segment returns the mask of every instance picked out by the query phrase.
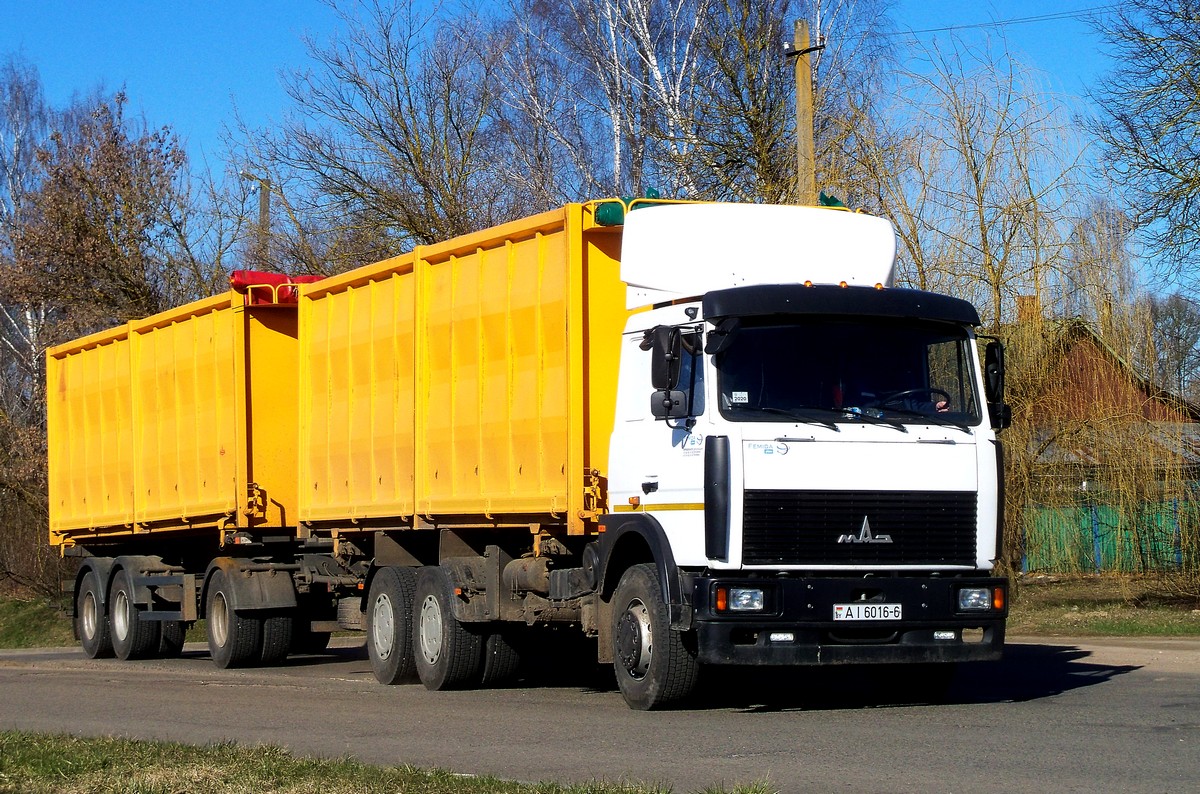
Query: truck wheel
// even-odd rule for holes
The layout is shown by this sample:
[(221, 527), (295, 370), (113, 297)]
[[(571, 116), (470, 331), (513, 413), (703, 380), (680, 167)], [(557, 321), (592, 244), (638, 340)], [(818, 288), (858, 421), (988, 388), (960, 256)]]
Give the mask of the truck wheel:
[(480, 683), (484, 688), (506, 684), (515, 679), (520, 665), (520, 654), (511, 635), (502, 631), (492, 631), (486, 635), (484, 646), (484, 659)]
[(208, 587), (206, 610), (209, 649), (216, 666), (223, 669), (250, 665), (260, 661), (263, 636), (262, 620), (234, 610), (232, 604), (231, 591), (224, 572), (218, 569), (212, 574)]
[(106, 658), (114, 655), (109, 623), (102, 604), (102, 592), (97, 574), (93, 569), (84, 576), (76, 601), (75, 618), (76, 632), (85, 655), (91, 658)]
[(413, 680), (416, 676), (416, 665), (414, 657), (412, 623), (414, 591), (417, 577), (413, 568), (385, 567), (378, 570), (372, 580), (368, 598), (366, 619), (367, 647), (374, 675), (381, 684), (390, 685)]
[(615, 592), (613, 602), (613, 647), (614, 669), (618, 685), (627, 704), (633, 709), (648, 710), (675, 705), (693, 693), (698, 680), (699, 668), (695, 649), (689, 646), (683, 633), (670, 628), (668, 611), (662, 597), (659, 579), (654, 565), (643, 564), (632, 567), (624, 573)]
[(466, 687), (480, 680), (483, 663), (483, 637), (470, 631), (454, 617), (452, 604), (453, 594), (449, 577), (438, 565), (421, 568), (416, 580), (413, 620), (416, 670), (421, 681), (431, 691)]
[(156, 653), (160, 642), (160, 625), (156, 622), (140, 620), (131, 574), (125, 569), (121, 569), (114, 578), (109, 591), (110, 630), (115, 655), (121, 660), (144, 659)]
[(178, 658), (182, 653), (185, 641), (186, 627), (182, 621), (162, 621), (161, 626), (161, 634), (158, 649), (158, 656), (165, 658)]
[(262, 620), (263, 639), (260, 657), (261, 663), (265, 666), (275, 666), (285, 661), (292, 647), (293, 611), (289, 609), (267, 614)]

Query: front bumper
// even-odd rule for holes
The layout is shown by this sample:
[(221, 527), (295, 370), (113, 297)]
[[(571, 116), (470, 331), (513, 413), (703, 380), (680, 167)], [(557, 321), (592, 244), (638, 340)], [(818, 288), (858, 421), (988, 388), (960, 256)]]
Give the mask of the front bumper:
[[(761, 578), (696, 577), (692, 584), (692, 625), (697, 634), (699, 661), (712, 664), (755, 665), (797, 665), (987, 661), (1001, 658), (1007, 608), (968, 613), (957, 610), (957, 591), (964, 587), (1007, 587), (1005, 579), (988, 577), (802, 578), (771, 579)], [(715, 592), (718, 586), (764, 588), (766, 603), (762, 613), (717, 613)], [(834, 605), (847, 603), (898, 604), (904, 609), (902, 620), (856, 621), (833, 621)]]

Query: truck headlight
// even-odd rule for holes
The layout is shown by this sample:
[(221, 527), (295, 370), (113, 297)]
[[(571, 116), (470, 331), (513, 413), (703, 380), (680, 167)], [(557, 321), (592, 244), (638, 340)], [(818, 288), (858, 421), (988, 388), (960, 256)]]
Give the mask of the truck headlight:
[(990, 610), (993, 606), (992, 589), (986, 588), (963, 588), (958, 591), (958, 611), (979, 611)]
[(717, 587), (715, 594), (715, 604), (717, 612), (746, 612), (763, 611), (765, 602), (764, 592), (763, 588), (727, 587)]

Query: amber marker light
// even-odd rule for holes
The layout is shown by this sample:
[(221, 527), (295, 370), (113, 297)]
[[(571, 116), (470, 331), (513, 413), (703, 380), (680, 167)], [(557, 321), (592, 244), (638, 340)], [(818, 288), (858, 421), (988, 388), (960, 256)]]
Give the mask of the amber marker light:
[(628, 498), (628, 503), (632, 506), (636, 507), (640, 505), (640, 496), (632, 496)]
[(848, 283), (844, 280), (839, 283), (840, 288), (846, 288), (848, 287)]
[(728, 590), (723, 587), (716, 588), (716, 610), (719, 612), (727, 611), (728, 605)]
[(803, 286), (810, 288), (813, 286), (813, 282), (811, 280), (807, 280), (803, 282)]
[(996, 587), (993, 592), (993, 608), (997, 610), (1003, 610), (1005, 606), (1005, 589), (1002, 587)]
[(884, 285), (881, 283), (876, 283), (874, 286), (875, 289), (880, 291), (884, 289)]

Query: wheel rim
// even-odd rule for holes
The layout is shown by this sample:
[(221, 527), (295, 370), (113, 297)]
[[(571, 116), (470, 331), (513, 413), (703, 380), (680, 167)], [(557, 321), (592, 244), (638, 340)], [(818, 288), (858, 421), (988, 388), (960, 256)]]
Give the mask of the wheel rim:
[(624, 670), (635, 680), (640, 680), (645, 677), (649, 669), (652, 652), (652, 636), (649, 610), (641, 600), (633, 600), (626, 609), (617, 628), (617, 656)]
[(219, 647), (225, 647), (228, 637), (229, 609), (223, 593), (217, 592), (214, 596), (208, 617), (208, 629), (215, 645)]
[(98, 609), (94, 592), (88, 591), (84, 596), (80, 607), (81, 629), (83, 636), (89, 640), (93, 639), (96, 635), (98, 626)]
[(387, 660), (392, 652), (395, 636), (395, 618), (393, 605), (389, 597), (385, 594), (380, 594), (373, 603), (372, 616), (372, 637), (377, 657), (381, 660)]
[(442, 611), (436, 597), (431, 595), (426, 597), (422, 603), (420, 611), (419, 640), (420, 648), (423, 658), (431, 665), (436, 664), (439, 659), (443, 636)]
[(122, 641), (128, 636), (130, 617), (128, 613), (130, 604), (128, 594), (122, 589), (115, 594), (113, 606), (112, 622), (114, 636)]

